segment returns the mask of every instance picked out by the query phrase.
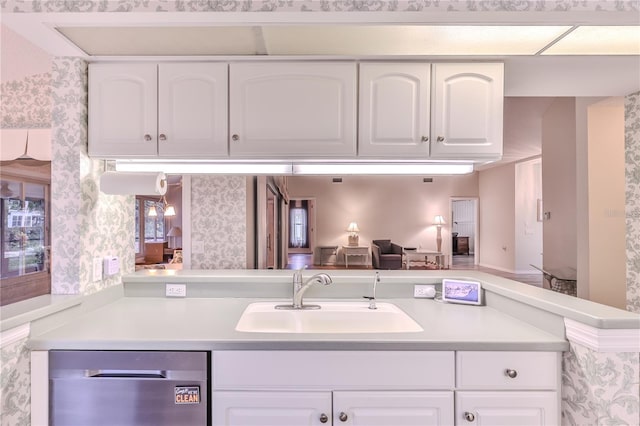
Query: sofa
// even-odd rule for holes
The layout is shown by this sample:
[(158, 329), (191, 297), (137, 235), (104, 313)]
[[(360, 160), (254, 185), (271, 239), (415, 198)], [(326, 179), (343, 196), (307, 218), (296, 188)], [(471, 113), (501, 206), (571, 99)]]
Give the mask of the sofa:
[(402, 269), (403, 247), (397, 244), (391, 242), (388, 238), (387, 240), (372, 240), (372, 265), (374, 269), (382, 269), (386, 270), (395, 269)]

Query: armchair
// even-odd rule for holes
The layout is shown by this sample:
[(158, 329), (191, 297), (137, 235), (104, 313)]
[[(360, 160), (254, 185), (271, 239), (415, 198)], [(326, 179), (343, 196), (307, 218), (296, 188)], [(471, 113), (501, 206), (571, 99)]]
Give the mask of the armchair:
[(374, 269), (402, 269), (402, 265), (403, 249), (400, 245), (393, 243), (389, 240), (372, 240), (372, 265)]

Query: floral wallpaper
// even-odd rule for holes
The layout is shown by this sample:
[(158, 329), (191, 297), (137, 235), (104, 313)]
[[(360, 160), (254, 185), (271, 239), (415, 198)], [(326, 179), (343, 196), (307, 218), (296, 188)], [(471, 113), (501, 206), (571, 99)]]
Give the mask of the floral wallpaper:
[[(0, 128), (49, 128), (51, 125), (51, 73), (42, 73), (28, 76), (21, 80), (14, 80), (1, 83), (0, 91)], [(25, 102), (26, 98), (30, 102)]]
[[(75, 58), (55, 58), (53, 64), (53, 124), (52, 128), (53, 138), (52, 189), (52, 294), (90, 294), (120, 282), (122, 274), (133, 272), (135, 255), (134, 242), (134, 197), (107, 195), (99, 192), (99, 179), (104, 170), (103, 161), (90, 159), (87, 154), (87, 65), (85, 61)], [(92, 283), (92, 267), (93, 257), (118, 256), (121, 261), (120, 274)]]
[(639, 384), (640, 372), (640, 354), (632, 352), (622, 353), (605, 353), (597, 352), (570, 341), (570, 351), (564, 353), (563, 359), (562, 390), (562, 425), (611, 425), (620, 426), (624, 425), (635, 426), (640, 424), (640, 388)]
[(242, 269), (246, 267), (246, 178), (242, 176), (204, 176), (193, 176), (191, 180), (191, 228), (192, 249), (199, 241), (204, 243), (204, 253), (192, 253), (191, 258), (192, 269)]
[(0, 425), (22, 426), (26, 426), (30, 425), (30, 352), (26, 347), (27, 337), (13, 343), (2, 346), (0, 350), (0, 366), (1, 370), (0, 381)]
[(625, 97), (625, 136), (626, 190), (626, 207), (627, 281), (627, 310), (640, 313), (640, 91)]
[(195, 0), (129, 0), (107, 1), (92, 0), (74, 1), (44, 0), (39, 1), (1, 0), (2, 8), (12, 12), (189, 12), (306, 12), (310, 11), (325, 12), (380, 12), (385, 11), (418, 12), (422, 11), (447, 12), (474, 11), (480, 12), (489, 11), (505, 11), (509, 12), (528, 11), (633, 11), (637, 10), (637, 1), (632, 0), (624, 1), (601, 0), (587, 1), (565, 0), (547, 1), (531, 0), (527, 1), (459, 0), (393, 0), (389, 1), (371, 0), (243, 0), (211, 0), (207, 1)]

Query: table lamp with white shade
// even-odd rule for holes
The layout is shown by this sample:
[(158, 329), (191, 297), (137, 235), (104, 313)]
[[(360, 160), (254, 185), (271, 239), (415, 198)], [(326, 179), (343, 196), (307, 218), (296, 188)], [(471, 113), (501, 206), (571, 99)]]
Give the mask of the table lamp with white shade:
[(170, 243), (169, 248), (177, 248), (175, 243), (175, 239), (176, 237), (180, 237), (182, 236), (181, 229), (179, 226), (172, 226), (167, 234)]
[(437, 244), (437, 252), (441, 252), (442, 244), (442, 238), (441, 231), (442, 225), (446, 223), (443, 216), (441, 215), (436, 215), (434, 218), (433, 224), (437, 226), (437, 236), (436, 240)]
[(360, 231), (356, 222), (351, 222), (348, 227), (347, 231), (349, 232), (348, 243), (349, 246), (358, 246), (359, 244), (359, 239), (358, 232), (361, 232)]

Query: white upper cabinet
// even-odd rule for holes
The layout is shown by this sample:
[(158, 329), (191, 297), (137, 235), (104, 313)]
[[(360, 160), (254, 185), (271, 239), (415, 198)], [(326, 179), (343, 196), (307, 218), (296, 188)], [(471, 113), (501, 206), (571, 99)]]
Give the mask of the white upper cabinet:
[(175, 158), (205, 158), (224, 157), (228, 156), (227, 113), (228, 65), (221, 63), (178, 63), (168, 64), (91, 64), (89, 70), (89, 155), (104, 158), (125, 158), (129, 157), (148, 158), (160, 157)]
[(433, 90), (431, 148), (431, 158), (456, 159), (497, 158), (502, 155), (503, 135), (503, 63), (471, 63), (441, 64), (433, 64)]
[(89, 143), (88, 150), (90, 156), (101, 157), (157, 156), (157, 66), (153, 64), (89, 64), (89, 96), (88, 113), (89, 117), (88, 132)]
[(360, 63), (359, 135), (358, 152), (360, 156), (374, 157), (378, 156), (391, 157), (429, 157), (430, 109), (430, 63)]
[(161, 64), (159, 68), (159, 86), (158, 101), (159, 133), (158, 154), (162, 157), (224, 157), (228, 155), (227, 115), (228, 69), (227, 64), (205, 63), (195, 63), (191, 64)]
[(302, 62), (296, 63), (276, 62), (264, 63), (236, 63), (230, 65), (230, 154), (236, 157), (351, 157), (356, 156), (356, 63)]

